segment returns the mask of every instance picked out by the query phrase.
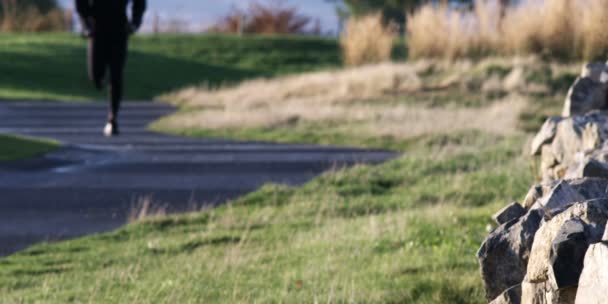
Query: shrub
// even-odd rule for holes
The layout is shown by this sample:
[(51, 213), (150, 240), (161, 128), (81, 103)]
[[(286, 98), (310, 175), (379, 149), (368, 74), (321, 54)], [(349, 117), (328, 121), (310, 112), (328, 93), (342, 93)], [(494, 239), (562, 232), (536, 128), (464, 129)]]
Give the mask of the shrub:
[(265, 3), (255, 1), (251, 2), (247, 10), (243, 10), (235, 8), (226, 16), (219, 20), (211, 30), (216, 32), (229, 33), (252, 33), (275, 34), (293, 34), (304, 33), (311, 20), (309, 17), (299, 14), (297, 8), (293, 6), (286, 6), (284, 1), (278, 0), (272, 0)]
[(507, 9), (502, 17), (496, 6), (489, 5), (483, 1), (477, 1), (474, 11), (451, 10), (445, 6), (427, 5), (422, 7), (409, 17), (407, 26), (409, 53), (414, 57), (440, 57), (449, 58), (495, 54), (513, 55), (524, 54), (541, 54), (548, 57), (560, 59), (594, 59), (604, 55), (608, 47), (608, 35), (603, 27), (608, 17), (608, 6), (605, 0), (572, 1), (568, 0), (547, 0), (545, 1), (527, 1)]
[(369, 63), (376, 63), (390, 60), (392, 51), (397, 34), (396, 26), (390, 25), (385, 25), (381, 14), (374, 14), (362, 17), (354, 17), (349, 20), (340, 41), (343, 51), (345, 63), (349, 65), (359, 65)]

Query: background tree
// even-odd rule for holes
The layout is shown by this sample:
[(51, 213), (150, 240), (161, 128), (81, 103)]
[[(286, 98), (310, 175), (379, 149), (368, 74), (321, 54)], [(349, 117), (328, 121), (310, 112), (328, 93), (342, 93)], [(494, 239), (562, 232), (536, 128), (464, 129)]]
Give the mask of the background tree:
[(20, 10), (25, 9), (29, 7), (33, 7), (37, 9), (41, 13), (45, 14), (59, 7), (57, 1), (58, 0), (0, 0), (0, 13), (3, 13), (5, 10), (5, 8), (15, 8)]

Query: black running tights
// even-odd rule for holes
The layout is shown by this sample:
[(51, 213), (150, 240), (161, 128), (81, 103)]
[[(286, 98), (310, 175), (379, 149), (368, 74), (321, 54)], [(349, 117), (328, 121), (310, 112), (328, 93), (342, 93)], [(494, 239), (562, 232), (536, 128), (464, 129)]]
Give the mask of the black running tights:
[(109, 82), (109, 102), (108, 121), (114, 121), (117, 117), (123, 95), (123, 72), (126, 61), (128, 44), (128, 37), (125, 35), (97, 35), (89, 39), (88, 56), (89, 77), (98, 89), (102, 89), (107, 71), (109, 70), (110, 77)]

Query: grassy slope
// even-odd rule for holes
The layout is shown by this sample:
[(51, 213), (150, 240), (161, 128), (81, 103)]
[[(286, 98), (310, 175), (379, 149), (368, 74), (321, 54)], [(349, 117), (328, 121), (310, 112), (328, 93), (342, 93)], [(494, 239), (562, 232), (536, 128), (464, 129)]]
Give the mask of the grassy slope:
[(475, 253), (491, 221), (489, 215), (506, 201), (523, 197), (532, 177), (528, 161), (521, 156), (522, 137), (498, 138), (474, 132), (456, 135), (430, 137), (409, 143), (409, 155), (376, 167), (364, 166), (328, 173), (300, 188), (268, 186), (232, 204), (196, 214), (155, 219), (130, 225), (117, 232), (54, 244), (38, 246), (0, 261), (0, 302), (33, 302), (56, 303), (78, 302), (197, 303), (305, 302), (360, 303), (482, 303), (483, 299)]
[(53, 142), (47, 141), (32, 140), (24, 138), (4, 135), (0, 135), (0, 161), (8, 161), (31, 157), (45, 153), (57, 148), (57, 144)]
[[(151, 99), (161, 94), (188, 85), (200, 83), (207, 83), (212, 86), (240, 81), (247, 78), (268, 76), (305, 71), (321, 68), (338, 66), (340, 62), (338, 46), (335, 40), (300, 37), (247, 37), (200, 35), (161, 35), (159, 36), (136, 36), (131, 42), (131, 50), (126, 71), (127, 86), (126, 93), (127, 99), (138, 100)], [(63, 34), (2, 34), (0, 40), (0, 99), (87, 100), (103, 98), (103, 93), (95, 92), (86, 78), (85, 41), (75, 35)]]
[[(483, 299), (475, 253), (490, 222), (490, 214), (508, 201), (521, 198), (532, 180), (532, 171), (520, 151), (524, 141), (521, 135), (504, 138), (473, 132), (443, 136), (427, 136), (406, 140), (364, 138), (352, 132), (338, 132), (330, 126), (302, 126), (302, 130), (231, 130), (222, 135), (292, 141), (307, 141), (398, 148), (409, 152), (407, 156), (376, 167), (364, 166), (329, 173), (298, 189), (270, 185), (230, 205), (195, 214), (155, 219), (133, 224), (116, 232), (48, 245), (40, 245), (0, 261), (0, 302), (32, 302), (55, 303), (77, 302), (198, 303), (304, 302), (429, 303), (482, 303)], [(261, 75), (272, 75), (275, 67), (282, 73), (335, 64), (337, 56), (321, 57), (312, 50), (307, 60), (318, 63), (302, 64), (301, 58), (289, 63), (284, 54), (266, 57), (268, 40), (259, 40), (259, 51), (232, 51), (239, 41), (207, 43), (211, 37), (198, 37), (202, 43), (196, 49), (192, 45), (193, 37), (162, 37), (173, 43), (159, 43), (150, 37), (136, 41), (130, 69), (147, 70), (137, 64), (138, 55), (145, 62), (168, 62), (166, 66), (156, 65), (160, 74), (176, 76), (178, 80), (141, 77), (155, 94), (166, 91), (151, 89), (161, 85), (180, 86), (191, 80), (179, 73), (185, 71), (215, 84)], [(43, 85), (42, 96), (95, 98), (83, 83), (70, 87), (64, 79)], [(64, 36), (35, 37), (72, 44), (78, 57), (84, 51), (78, 39)], [(27, 74), (14, 84), (29, 97), (34, 84), (27, 85)], [(203, 58), (199, 67), (179, 56), (188, 53)], [(81, 77), (81, 71), (70, 69), (71, 77)], [(172, 52), (181, 54), (173, 56), (149, 55)], [(200, 75), (201, 69), (220, 72)], [(278, 42), (283, 50), (290, 48)]]

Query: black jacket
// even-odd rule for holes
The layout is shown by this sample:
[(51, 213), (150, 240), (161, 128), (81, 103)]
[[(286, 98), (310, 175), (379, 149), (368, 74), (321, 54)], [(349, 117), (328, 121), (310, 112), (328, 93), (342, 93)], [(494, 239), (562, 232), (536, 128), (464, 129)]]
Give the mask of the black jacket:
[[(85, 31), (92, 34), (101, 33), (112, 33), (119, 34), (137, 30), (141, 25), (144, 13), (146, 9), (146, 0), (75, 0), (76, 4), (76, 9), (81, 19)], [(127, 9), (129, 2), (132, 2), (132, 14), (130, 20), (127, 14)]]

